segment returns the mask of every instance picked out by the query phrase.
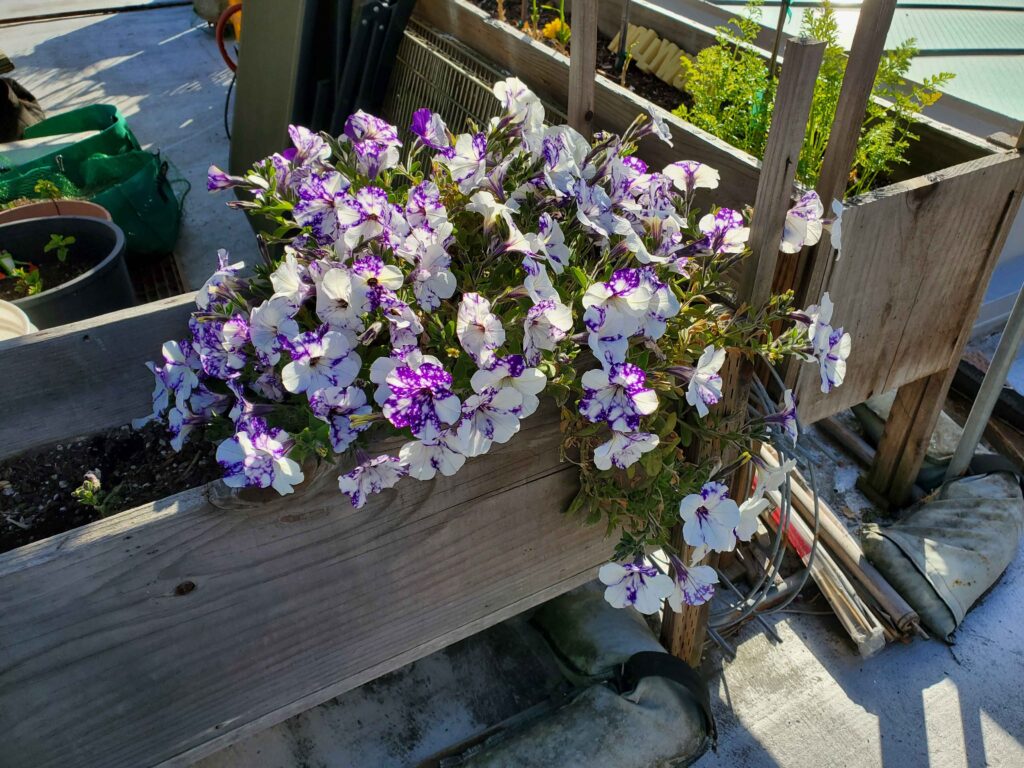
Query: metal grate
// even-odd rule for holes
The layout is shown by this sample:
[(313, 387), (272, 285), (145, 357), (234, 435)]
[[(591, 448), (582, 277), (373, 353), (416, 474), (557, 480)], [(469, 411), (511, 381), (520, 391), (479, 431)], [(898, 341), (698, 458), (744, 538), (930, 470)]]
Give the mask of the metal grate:
[[(414, 110), (425, 107), (440, 114), (450, 128), (455, 132), (466, 131), (470, 122), (483, 126), (500, 113), (500, 106), (492, 92), (493, 84), (509, 74), (481, 57), (474, 51), (456, 40), (412, 20), (406, 29), (396, 57), (396, 64), (383, 110), (386, 119), (398, 126), (402, 142), (408, 147), (412, 137), (407, 125)], [(549, 122), (565, 122), (565, 112), (546, 103), (545, 110)]]
[(179, 295), (186, 292), (185, 286), (173, 253), (157, 255), (145, 255), (127, 254), (126, 261), (137, 302), (141, 304)]

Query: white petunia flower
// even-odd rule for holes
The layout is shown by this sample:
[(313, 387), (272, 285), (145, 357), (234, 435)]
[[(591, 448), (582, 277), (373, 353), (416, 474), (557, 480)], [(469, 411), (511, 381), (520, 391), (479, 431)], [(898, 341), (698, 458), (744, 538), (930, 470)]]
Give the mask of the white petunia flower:
[(712, 481), (705, 484), (698, 493), (689, 495), (680, 501), (679, 512), (683, 525), (683, 537), (687, 544), (699, 549), (701, 558), (707, 550), (723, 552), (733, 550), (735, 543), (734, 530), (740, 522), (740, 512), (737, 503), (728, 497), (728, 489), (724, 484)]
[(461, 445), (458, 438), (449, 430), (433, 441), (418, 440), (407, 443), (400, 448), (399, 459), (408, 469), (409, 476), (421, 480), (432, 480), (438, 472), (445, 476), (452, 476), (460, 470), (466, 461), (466, 456), (460, 452)]
[(722, 396), (722, 379), (718, 372), (726, 360), (726, 350), (721, 348), (715, 349), (713, 345), (708, 345), (704, 350), (693, 371), (686, 391), (686, 401), (697, 409), (698, 415), (703, 418), (709, 414), (709, 406), (718, 403)]
[(481, 393), (468, 397), (462, 407), (463, 418), (457, 429), (457, 435), (461, 445), (461, 451), (468, 457), (475, 457), (486, 453), (493, 443), (505, 443), (519, 431), (520, 419), (517, 413), (522, 409), (523, 395), (512, 386), (496, 389), (488, 389)]
[(426, 247), (420, 255), (411, 274), (413, 281), (413, 291), (417, 301), (423, 310), (429, 312), (438, 308), (444, 300), (451, 298), (456, 289), (456, 278), (449, 268), (451, 261), (450, 256), (439, 243), (432, 243)]
[(735, 535), (738, 541), (749, 541), (758, 530), (758, 520), (761, 513), (772, 506), (772, 502), (766, 497), (768, 493), (779, 490), (789, 474), (796, 466), (795, 460), (789, 459), (780, 466), (772, 469), (757, 465), (758, 481), (752, 495), (740, 505), (740, 521), (735, 530)]
[(287, 433), (277, 428), (269, 428), (262, 418), (249, 418), (239, 432), (219, 445), (216, 452), (216, 460), (224, 471), (224, 483), (230, 487), (254, 487), (261, 488), (272, 487), (281, 495), (291, 494), (293, 486), (303, 482), (304, 476), (298, 464), (286, 455), (293, 442)]
[(613, 466), (619, 469), (626, 469), (640, 459), (641, 456), (657, 447), (660, 441), (658, 436), (652, 433), (638, 432), (631, 433), (613, 432), (611, 439), (596, 448), (594, 452), (594, 464), (597, 469), (605, 471), (610, 470)]
[(697, 161), (679, 161), (666, 166), (661, 173), (671, 179), (675, 188), (689, 196), (698, 188), (714, 189), (719, 186), (720, 176), (717, 170)]
[(604, 597), (609, 604), (616, 608), (631, 606), (641, 613), (647, 615), (657, 613), (662, 603), (673, 591), (673, 583), (670, 577), (659, 572), (656, 568), (639, 563), (607, 563), (599, 569), (598, 578), (606, 587)]
[(539, 405), (539, 400), (537, 396), (547, 384), (547, 377), (539, 369), (526, 366), (524, 358), (519, 355), (511, 355), (496, 359), (490, 368), (476, 371), (472, 376), (470, 383), (475, 393), (483, 393), (490, 389), (513, 388), (522, 396), (522, 404), (515, 410), (520, 419), (533, 415)]
[(269, 276), (276, 295), (283, 296), (297, 306), (302, 304), (313, 291), (313, 286), (306, 267), (298, 262), (295, 250), (286, 246), (284, 258), (276, 269)]
[(511, 214), (518, 212), (519, 206), (515, 201), (502, 202), (497, 200), (491, 192), (482, 190), (474, 193), (465, 207), (466, 210), (480, 214), (483, 218), (484, 232), (491, 232), (499, 219), (503, 220), (510, 231), (516, 231), (516, 226)]
[(715, 589), (714, 585), (719, 581), (717, 572), (711, 566), (692, 564), (686, 567), (676, 556), (670, 555), (670, 560), (673, 566), (673, 592), (667, 597), (670, 608), (677, 613), (682, 611), (684, 605), (691, 606), (702, 605), (713, 597)]
[(574, 324), (570, 308), (554, 300), (548, 299), (535, 304), (527, 313), (524, 323), (523, 353), (527, 363), (534, 365), (539, 364), (541, 357), (541, 350), (554, 350), (559, 342), (565, 339)]
[(249, 323), (250, 341), (264, 363), (270, 365), (276, 364), (280, 358), (280, 353), (286, 340), (299, 334), (299, 325), (293, 318), (299, 309), (291, 300), (284, 296), (274, 296), (252, 310)]
[(331, 330), (344, 333), (351, 339), (364, 329), (362, 317), (371, 307), (365, 282), (355, 278), (347, 268), (333, 268), (325, 273), (317, 289), (316, 312), (320, 320), (330, 326)]
[(464, 293), (458, 310), (456, 324), (456, 333), (460, 343), (480, 367), (487, 367), (494, 361), (495, 351), (505, 342), (505, 330), (499, 317), (490, 312), (491, 305), (488, 300), (476, 293)]
[(828, 325), (822, 325), (818, 330), (813, 342), (814, 356), (818, 359), (821, 382), (821, 391), (826, 394), (843, 383), (847, 366), (846, 360), (851, 350), (851, 338), (849, 333), (845, 333), (842, 328), (834, 329)]

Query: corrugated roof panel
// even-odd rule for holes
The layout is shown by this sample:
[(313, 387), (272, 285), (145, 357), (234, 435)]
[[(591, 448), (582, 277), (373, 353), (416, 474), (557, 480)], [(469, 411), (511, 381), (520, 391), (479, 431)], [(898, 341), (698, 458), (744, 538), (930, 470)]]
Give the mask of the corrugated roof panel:
[(1024, 56), (939, 56), (935, 57), (918, 57), (913, 63), (908, 77), (916, 81), (942, 71), (953, 71), (957, 76), (944, 90), (953, 96), (1017, 120), (1024, 121)]

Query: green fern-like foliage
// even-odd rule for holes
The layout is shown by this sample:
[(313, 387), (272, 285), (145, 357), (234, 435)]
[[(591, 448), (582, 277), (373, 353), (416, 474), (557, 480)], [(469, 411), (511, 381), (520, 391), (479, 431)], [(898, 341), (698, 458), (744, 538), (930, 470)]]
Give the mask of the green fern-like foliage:
[[(757, 157), (763, 157), (775, 93), (765, 60), (755, 47), (761, 14), (762, 0), (749, 0), (744, 15), (717, 29), (716, 43), (683, 63), (687, 76), (686, 89), (693, 103), (679, 106), (675, 114)], [(908, 149), (919, 137), (912, 131), (917, 115), (940, 98), (940, 91), (955, 75), (943, 72), (911, 86), (905, 77), (918, 50), (912, 38), (883, 55), (859, 137), (847, 188), (847, 195), (861, 194), (892, 175), (898, 166), (906, 164)], [(816, 185), (837, 107), (848, 58), (839, 42), (839, 30), (833, 6), (826, 0), (820, 8), (804, 11), (801, 34), (827, 43), (814, 94), (797, 172), (798, 181), (809, 187)]]

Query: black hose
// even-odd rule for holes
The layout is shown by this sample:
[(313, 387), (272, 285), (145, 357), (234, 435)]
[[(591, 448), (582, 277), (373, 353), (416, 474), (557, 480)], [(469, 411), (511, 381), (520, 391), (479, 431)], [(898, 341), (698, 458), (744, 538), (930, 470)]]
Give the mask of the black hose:
[(345, 121), (351, 112), (363, 71), (366, 65), (366, 53), (372, 28), (372, 20), (376, 15), (377, 4), (371, 0), (363, 5), (359, 14), (359, 20), (352, 31), (351, 42), (348, 49), (343, 75), (337, 86), (336, 100), (329, 133), (336, 135), (342, 132)]
[(403, 34), (415, 4), (415, 0), (397, 0), (393, 6), (390, 21), (378, 59), (378, 65), (373, 75), (373, 84), (365, 103), (364, 108), (376, 114), (382, 107), (396, 59), (399, 46), (402, 40)]
[(365, 65), (361, 73), (359, 89), (351, 110), (364, 109), (371, 112), (370, 103), (374, 97), (373, 90), (377, 73), (381, 64), (381, 53), (392, 14), (393, 6), (389, 4), (381, 3), (377, 7), (378, 11), (374, 19), (372, 32), (365, 60)]

